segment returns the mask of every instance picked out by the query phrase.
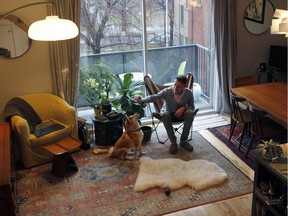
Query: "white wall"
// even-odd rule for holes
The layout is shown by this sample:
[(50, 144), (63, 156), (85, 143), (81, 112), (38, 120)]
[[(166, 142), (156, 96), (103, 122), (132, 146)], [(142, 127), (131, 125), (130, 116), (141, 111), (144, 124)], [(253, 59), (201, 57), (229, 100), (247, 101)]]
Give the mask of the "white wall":
[[(14, 59), (8, 59), (0, 56), (0, 121), (3, 121), (4, 117), (4, 109), (6, 104), (11, 98), (25, 94), (37, 92), (52, 92), (52, 79), (50, 71), (49, 47), (47, 42), (42, 42), (32, 41), (31, 47), (26, 54), (21, 57)], [(17, 16), (29, 25), (36, 20), (45, 19), (46, 15), (46, 5), (38, 5), (22, 9), (15, 12), (12, 14)], [(19, 6), (33, 2), (30, 0), (10, 0), (8, 1), (0, 1), (0, 14), (3, 14)]]
[[(234, 77), (239, 77), (247, 75), (257, 74), (260, 63), (264, 62), (268, 63), (269, 53), (269, 45), (287, 45), (287, 38), (285, 38), (285, 35), (270, 35), (270, 29), (263, 34), (259, 35), (254, 35), (247, 31), (245, 27), (243, 18), (246, 8), (253, 0), (238, 0), (237, 5), (238, 11), (237, 18), (238, 16), (237, 25), (237, 38), (238, 60), (237, 71)], [(274, 8), (283, 9), (287, 9), (287, 1), (279, 0), (271, 0), (271, 2), (274, 6)]]

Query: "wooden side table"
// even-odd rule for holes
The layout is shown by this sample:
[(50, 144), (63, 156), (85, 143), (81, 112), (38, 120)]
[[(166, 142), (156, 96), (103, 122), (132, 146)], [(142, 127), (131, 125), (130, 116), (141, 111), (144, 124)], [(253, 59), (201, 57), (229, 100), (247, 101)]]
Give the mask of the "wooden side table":
[(78, 168), (75, 162), (70, 153), (78, 148), (79, 148), (82, 143), (81, 141), (76, 139), (71, 136), (69, 136), (57, 142), (43, 147), (45, 149), (53, 154), (52, 170), (52, 174), (56, 176), (61, 177), (65, 176), (65, 173), (68, 167), (69, 167), (73, 168), (77, 173), (78, 169)]

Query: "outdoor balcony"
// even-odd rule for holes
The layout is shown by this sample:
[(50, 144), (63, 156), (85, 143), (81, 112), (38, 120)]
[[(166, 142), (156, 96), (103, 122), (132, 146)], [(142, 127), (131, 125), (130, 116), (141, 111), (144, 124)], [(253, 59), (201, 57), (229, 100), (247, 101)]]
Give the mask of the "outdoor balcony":
[[(191, 72), (194, 76), (194, 82), (198, 88), (201, 87), (200, 97), (195, 97), (195, 107), (203, 109), (211, 107), (211, 100), (210, 96), (211, 84), (210, 49), (197, 45), (189, 45), (187, 46), (179, 46), (164, 48), (149, 49), (147, 52), (147, 74), (151, 75), (154, 82), (163, 85), (163, 84), (173, 82), (176, 75), (177, 75), (179, 66), (184, 60), (186, 63), (185, 72)], [(109, 67), (114, 74), (123, 74), (128, 72), (132, 72), (135, 74), (134, 79), (143, 79), (143, 63), (142, 50), (138, 51), (130, 51), (89, 55), (90, 56), (81, 56), (80, 61), (80, 68), (101, 62)], [(79, 110), (86, 110), (85, 108), (88, 104), (83, 97), (79, 93), (78, 102)], [(147, 112), (147, 117), (150, 115)], [(84, 112), (88, 114), (88, 111)]]

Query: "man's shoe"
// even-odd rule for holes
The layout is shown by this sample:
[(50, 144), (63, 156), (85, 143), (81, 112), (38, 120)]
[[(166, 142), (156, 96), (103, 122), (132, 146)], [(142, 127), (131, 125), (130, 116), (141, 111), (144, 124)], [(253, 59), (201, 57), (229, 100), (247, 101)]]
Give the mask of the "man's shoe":
[(178, 151), (177, 143), (176, 142), (172, 142), (169, 148), (170, 155), (171, 154), (176, 154)]
[(192, 152), (193, 150), (193, 146), (186, 141), (182, 142), (180, 144), (181, 147), (187, 151), (188, 151)]

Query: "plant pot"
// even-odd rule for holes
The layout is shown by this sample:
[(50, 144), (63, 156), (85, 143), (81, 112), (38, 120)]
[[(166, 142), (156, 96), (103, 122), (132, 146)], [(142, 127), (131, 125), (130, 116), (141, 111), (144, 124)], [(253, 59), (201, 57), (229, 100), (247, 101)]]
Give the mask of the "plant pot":
[(112, 107), (112, 105), (110, 104), (103, 104), (102, 106), (101, 104), (102, 110), (102, 114), (105, 115), (107, 115), (110, 111), (111, 113)]
[(147, 126), (142, 126), (141, 129), (144, 134), (143, 141), (143, 142), (147, 142), (151, 140), (151, 136), (153, 131), (152, 128), (153, 127)]
[(279, 146), (274, 146), (273, 148), (265, 149), (262, 153), (262, 158), (267, 161), (272, 162), (276, 161), (282, 157), (283, 157), (283, 151), (281, 147)]
[(99, 118), (102, 114), (102, 112), (100, 108), (94, 108), (94, 114), (95, 118)]

